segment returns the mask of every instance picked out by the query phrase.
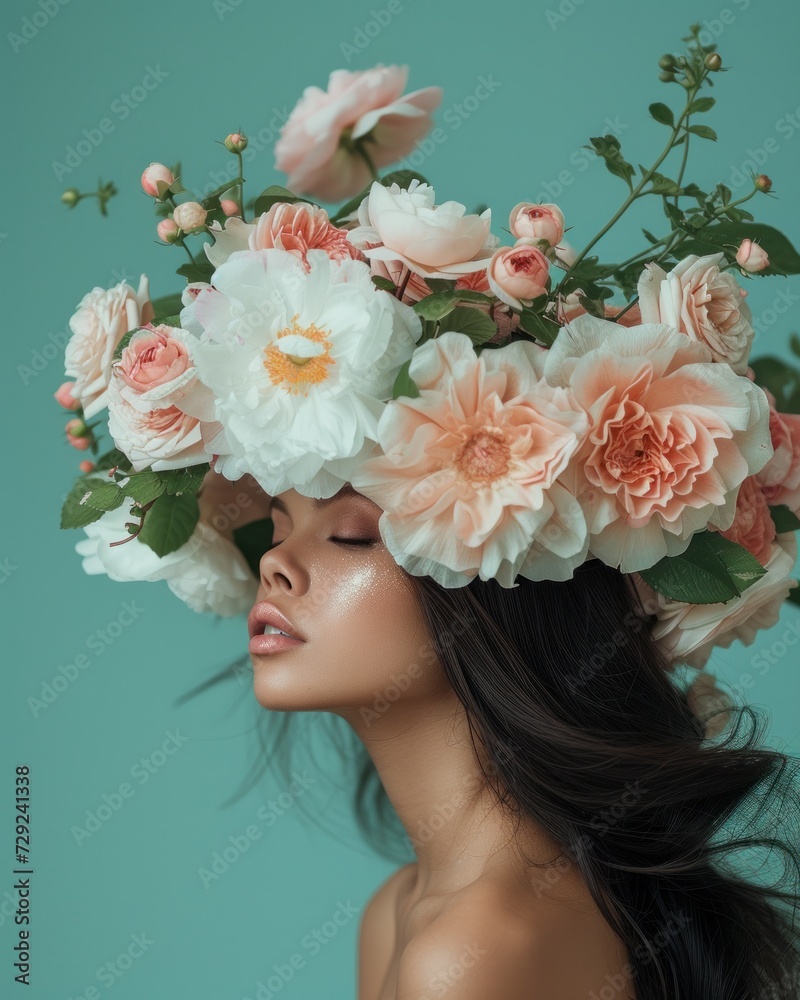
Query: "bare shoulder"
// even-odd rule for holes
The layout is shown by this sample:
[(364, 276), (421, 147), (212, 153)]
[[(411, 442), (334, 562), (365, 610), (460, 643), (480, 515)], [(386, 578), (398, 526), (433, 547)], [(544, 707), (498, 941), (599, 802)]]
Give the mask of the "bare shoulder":
[(455, 903), (410, 942), (399, 962), (396, 1000), (417, 1000), (446, 993), (449, 1000), (485, 1000), (489, 995), (496, 1000), (552, 1000), (556, 997), (586, 997), (610, 988), (619, 999), (635, 996), (624, 949), (607, 924), (578, 909), (542, 907), (541, 912), (523, 912), (503, 891), (491, 886), (478, 886)]
[(365, 906), (360, 921), (358, 947), (358, 975), (359, 997), (374, 997), (378, 995), (394, 952), (395, 944), (395, 908), (398, 895), (405, 883), (414, 878), (416, 863), (411, 862), (392, 873), (375, 891)]

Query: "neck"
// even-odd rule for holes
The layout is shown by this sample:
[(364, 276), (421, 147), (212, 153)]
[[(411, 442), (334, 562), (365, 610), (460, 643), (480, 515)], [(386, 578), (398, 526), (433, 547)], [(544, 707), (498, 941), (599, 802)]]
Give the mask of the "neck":
[(450, 686), (434, 699), (428, 698), (422, 702), (397, 702), (376, 719), (355, 718), (350, 712), (345, 716), (361, 738), (374, 763), (385, 790), (403, 826), (418, 860), (418, 889), (427, 894), (451, 893), (467, 886), (491, 870), (497, 875), (515, 879), (526, 878), (518, 850), (520, 839), (524, 837), (526, 852), (538, 862), (553, 860), (561, 848), (533, 822), (524, 820), (516, 831), (495, 800), (485, 774), (491, 775), (490, 764), (482, 769), (471, 739), (465, 709)]

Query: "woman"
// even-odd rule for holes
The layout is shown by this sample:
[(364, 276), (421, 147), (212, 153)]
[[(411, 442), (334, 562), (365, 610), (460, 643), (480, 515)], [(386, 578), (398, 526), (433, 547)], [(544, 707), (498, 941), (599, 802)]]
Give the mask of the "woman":
[[(272, 543), (260, 559), (258, 597), (248, 620), (254, 692), (263, 707), (278, 712), (325, 711), (345, 719), (370, 757), (357, 791), (363, 808), (370, 777), (378, 776), (417, 856), (379, 887), (363, 913), (359, 942), (359, 1000), (431, 996), (513, 998), (776, 998), (797, 997), (800, 959), (786, 904), (798, 905), (797, 841), (717, 836), (723, 823), (742, 807), (761, 810), (778, 801), (790, 808), (796, 839), (798, 798), (787, 756), (756, 745), (764, 728), (737, 743), (738, 724), (723, 742), (703, 746), (705, 732), (645, 628), (647, 617), (628, 575), (590, 559), (566, 582), (520, 580), (513, 590), (476, 579), (466, 587), (446, 589), (429, 577), (406, 574), (385, 548), (377, 525), (382, 509), (347, 485), (331, 498), (318, 501), (289, 490), (271, 499)], [(733, 846), (764, 844), (780, 849), (789, 863), (782, 888), (758, 884), (724, 866)], [(263, 638), (277, 627), (294, 638)]]

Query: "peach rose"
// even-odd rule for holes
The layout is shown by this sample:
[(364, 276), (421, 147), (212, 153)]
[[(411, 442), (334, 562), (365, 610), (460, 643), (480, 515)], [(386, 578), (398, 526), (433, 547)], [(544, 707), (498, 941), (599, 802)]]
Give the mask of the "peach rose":
[(463, 586), (478, 574), (483, 581), (495, 577), (502, 587), (511, 588), (518, 573), (537, 579), (551, 571), (568, 576), (586, 554), (586, 527), (576, 501), (557, 481), (585, 434), (586, 419), (573, 403), (567, 390), (550, 387), (538, 374), (545, 349), (525, 340), (478, 354), (466, 334), (447, 331), (415, 349), (408, 372), (421, 391), (420, 397), (400, 397), (387, 403), (377, 428), (382, 454), (364, 461), (351, 477), (352, 485), (383, 508), (379, 526), (384, 541), (397, 562), (413, 575), (430, 575), (445, 587)]
[(428, 87), (403, 95), (409, 66), (378, 66), (362, 71), (335, 70), (330, 74), (327, 92), (315, 86), (307, 86), (283, 127), (275, 148), (275, 168), (288, 174), (287, 187), (297, 193), (308, 194), (331, 203), (356, 195), (373, 177), (369, 167), (354, 145), (360, 139), (376, 168), (395, 162), (409, 153), (432, 126), (431, 113), (440, 105), (443, 92), (440, 87)]
[(490, 233), (491, 210), (487, 208), (481, 215), (467, 215), (463, 204), (453, 201), (436, 205), (433, 187), (413, 179), (406, 190), (395, 183), (387, 187), (378, 182), (372, 184), (369, 195), (361, 202), (358, 212), (360, 225), (347, 231), (347, 239), (371, 261), (400, 262), (423, 278), (457, 279), (460, 275), (486, 268), (498, 240)]
[(746, 377), (736, 375), (728, 365), (714, 365), (708, 348), (663, 324), (643, 324), (630, 330), (587, 314), (562, 327), (546, 355), (545, 376), (550, 384), (570, 387), (575, 399), (589, 416), (590, 430), (585, 443), (562, 481), (583, 505), (591, 537), (590, 553), (626, 573), (648, 568), (665, 556), (679, 554), (687, 548), (694, 532), (712, 524), (724, 530), (734, 519), (737, 489), (746, 477), (762, 469), (771, 454), (768, 402), (762, 390)]
[(209, 228), (216, 241), (212, 244), (205, 244), (206, 255), (215, 268), (225, 263), (235, 251), (276, 248), (285, 249), (299, 257), (308, 270), (307, 253), (309, 249), (323, 249), (332, 260), (363, 259), (363, 255), (347, 238), (347, 231), (332, 225), (325, 209), (306, 203), (281, 203), (276, 203), (266, 212), (256, 217), (252, 223), (247, 223), (237, 216), (226, 219), (223, 227), (214, 221)]
[[(215, 404), (211, 392), (200, 383), (189, 353), (190, 335), (184, 331), (163, 325), (142, 328), (133, 336), (112, 368), (112, 376), (108, 389), (109, 431), (117, 447), (128, 456), (135, 471), (150, 468), (156, 471), (188, 467), (208, 460), (205, 443), (220, 427), (213, 420)], [(209, 420), (206, 427), (200, 416)]]
[(525, 202), (519, 202), (511, 211), (509, 217), (509, 229), (516, 238), (545, 239), (553, 246), (557, 245), (563, 236), (565, 221), (563, 214), (556, 204), (536, 204)]
[(786, 414), (777, 412), (775, 397), (769, 389), (764, 388), (770, 410), (770, 430), (774, 453), (757, 477), (768, 505), (785, 505), (800, 517), (800, 414)]
[(763, 492), (759, 484), (757, 476), (748, 476), (740, 486), (737, 496), (735, 517), (730, 527), (720, 532), (723, 536), (745, 548), (764, 565), (768, 560), (776, 533), (775, 525)]
[(746, 646), (753, 644), (757, 631), (771, 627), (778, 621), (784, 600), (797, 583), (791, 575), (799, 551), (795, 532), (785, 532), (777, 535), (772, 544), (769, 558), (765, 565), (767, 572), (739, 595), (726, 602), (696, 604), (672, 600), (652, 590), (638, 574), (633, 574), (633, 581), (642, 599), (656, 609), (657, 620), (651, 626), (651, 636), (673, 665), (684, 663), (699, 670), (705, 666), (714, 647), (728, 648), (736, 638)]
[(691, 255), (679, 261), (668, 274), (656, 263), (647, 263), (637, 285), (643, 323), (664, 323), (706, 345), (715, 361), (728, 363), (738, 375), (745, 374), (754, 333), (750, 311), (743, 299), (746, 293), (730, 273), (721, 272), (718, 265), (725, 255), (721, 252), (703, 257)]
[(549, 264), (541, 249), (525, 244), (512, 247), (501, 247), (495, 251), (486, 270), (489, 285), (492, 291), (500, 300), (518, 311), (531, 304), (534, 299), (546, 293), (549, 274)]
[(107, 290), (97, 286), (83, 297), (69, 323), (73, 335), (65, 348), (65, 373), (75, 379), (73, 395), (79, 399), (88, 420), (107, 406), (107, 389), (111, 375), (111, 367), (114, 351), (123, 335), (155, 317), (149, 297), (149, 280), (143, 273), (136, 291), (125, 280)]
[(144, 170), (141, 176), (141, 184), (145, 193), (154, 198), (159, 198), (158, 186), (160, 182), (168, 186), (174, 183), (175, 178), (173, 172), (163, 164), (157, 162), (153, 162)]

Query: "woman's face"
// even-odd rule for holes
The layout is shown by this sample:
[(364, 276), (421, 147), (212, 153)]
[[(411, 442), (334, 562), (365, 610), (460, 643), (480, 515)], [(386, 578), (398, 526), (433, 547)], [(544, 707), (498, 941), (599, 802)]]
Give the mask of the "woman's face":
[(294, 626), (289, 630), (306, 641), (272, 653), (250, 653), (254, 671), (254, 694), (264, 707), (275, 710), (328, 710), (346, 717), (359, 732), (387, 713), (395, 703), (430, 698), (446, 688), (446, 680), (431, 646), (424, 617), (405, 574), (382, 542), (378, 526), (381, 510), (372, 500), (352, 490), (349, 484), (329, 500), (313, 500), (291, 489), (272, 499), (270, 511), (274, 526), (273, 543), (260, 559), (260, 584), (255, 602), (268, 601)]

